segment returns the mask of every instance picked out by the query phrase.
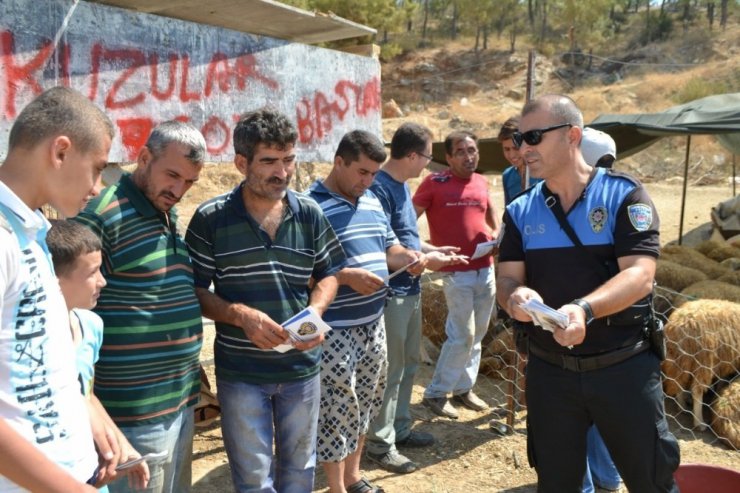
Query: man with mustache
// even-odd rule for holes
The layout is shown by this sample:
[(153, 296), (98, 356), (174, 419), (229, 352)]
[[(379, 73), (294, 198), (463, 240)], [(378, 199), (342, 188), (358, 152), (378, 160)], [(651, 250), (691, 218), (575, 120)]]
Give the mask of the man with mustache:
[[(149, 463), (151, 478), (146, 492), (190, 492), (192, 447), (194, 428), (193, 406), (197, 403), (200, 388), (199, 357), (202, 341), (201, 310), (195, 294), (192, 270), (186, 245), (177, 230), (177, 216), (173, 208), (198, 179), (205, 158), (206, 144), (200, 132), (190, 124), (169, 120), (155, 127), (137, 158), (137, 167), (132, 174), (125, 173), (117, 183), (103, 190), (76, 219), (89, 227), (101, 238), (103, 259), (101, 270), (108, 284), (103, 288), (95, 312), (104, 320), (104, 336), (96, 371), (94, 392), (133, 447), (142, 454), (168, 452), (163, 460)], [(117, 481), (108, 486), (113, 493), (130, 491), (127, 481)]]
[[(432, 380), (424, 394), (423, 403), (437, 415), (457, 419), (459, 414), (449, 401), (450, 394), (453, 401), (475, 411), (483, 411), (489, 406), (473, 392), (473, 387), (476, 381), (481, 357), (481, 342), (487, 330), (494, 304), (495, 280), (491, 247), (487, 253), (466, 263), (444, 267), (443, 288), (448, 310), (445, 328), (447, 338), (443, 345)], [(426, 213), (432, 245), (451, 245), (459, 248), (462, 255), (472, 257), (478, 244), (490, 241), (498, 236), (499, 220), (488, 189), (488, 182), (482, 175), (475, 173), (479, 162), (479, 155), (476, 135), (466, 131), (452, 132), (445, 140), (446, 159), (450, 169), (429, 175), (417, 189), (413, 201), (417, 216)]]
[(186, 238), (193, 260), (196, 290), (205, 317), (215, 320), (217, 333), (214, 349), (218, 394), (222, 412), (222, 432), (235, 491), (311, 493), (313, 486), (316, 457), (316, 437), (320, 398), (321, 335), (307, 341), (293, 340), (280, 324), (308, 307), (321, 317), (338, 291), (336, 273), (344, 266), (345, 254), (329, 222), (314, 199), (287, 189), (296, 170), (295, 144), (299, 134), (286, 116), (273, 110), (264, 109), (242, 115), (234, 130), (234, 164), (246, 178), (232, 191), (209, 200), (199, 206), (189, 225)]

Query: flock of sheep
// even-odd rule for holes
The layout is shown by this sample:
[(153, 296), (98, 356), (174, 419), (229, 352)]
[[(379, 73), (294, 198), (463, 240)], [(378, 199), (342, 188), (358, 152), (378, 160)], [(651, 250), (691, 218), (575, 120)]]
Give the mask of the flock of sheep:
[(740, 248), (728, 242), (706, 241), (694, 247), (669, 246), (663, 247), (656, 274), (656, 311), (666, 320), (667, 358), (662, 367), (665, 375), (664, 387), (667, 395), (676, 398), (680, 406), (686, 410), (687, 398), (691, 396), (694, 427), (700, 430), (707, 428), (704, 419), (704, 396), (711, 389), (716, 396), (711, 403), (711, 426), (715, 434), (735, 449), (740, 449), (740, 378), (735, 378), (740, 372)]

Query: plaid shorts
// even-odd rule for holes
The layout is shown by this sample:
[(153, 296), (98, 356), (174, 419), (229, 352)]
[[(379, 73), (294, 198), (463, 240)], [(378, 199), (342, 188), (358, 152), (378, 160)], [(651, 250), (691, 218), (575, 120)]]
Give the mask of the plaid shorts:
[(339, 462), (357, 450), (359, 437), (367, 433), (370, 422), (380, 410), (386, 385), (387, 356), (385, 329), (382, 316), (376, 322), (347, 329), (329, 331), (323, 346), (321, 369), (321, 396), (317, 442), (317, 453), (319, 462)]

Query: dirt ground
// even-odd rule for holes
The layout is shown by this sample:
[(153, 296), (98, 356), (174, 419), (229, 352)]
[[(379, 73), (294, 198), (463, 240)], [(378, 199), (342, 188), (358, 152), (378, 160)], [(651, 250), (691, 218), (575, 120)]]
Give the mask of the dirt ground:
[[(390, 474), (363, 459), (362, 467), (367, 478), (380, 485), (389, 493), (419, 493), (456, 492), (465, 493), (486, 491), (527, 493), (536, 491), (536, 474), (527, 464), (525, 426), (521, 412), (516, 417), (513, 434), (500, 435), (489, 427), (489, 421), (493, 416), (491, 412), (478, 413), (462, 409), (460, 419), (455, 421), (437, 417), (421, 405), (422, 393), (433, 372), (432, 365), (422, 365), (418, 374), (412, 400), (412, 411), (418, 429), (434, 433), (439, 443), (427, 449), (411, 449), (402, 451), (420, 465), (420, 470), (410, 475)], [(193, 469), (194, 493), (213, 493), (233, 490), (219, 424), (218, 420), (211, 426), (196, 433)], [(670, 420), (673, 431), (679, 437), (683, 463), (708, 463), (740, 470), (740, 453), (719, 445), (712, 434), (691, 431), (688, 415), (678, 413), (674, 403), (669, 401), (667, 405), (669, 413), (678, 415), (678, 419)], [(669, 183), (650, 183), (646, 185), (661, 215), (662, 244), (677, 239), (680, 215), (681, 184), (674, 181)], [(727, 185), (690, 187), (687, 195), (684, 234), (709, 221), (710, 208), (721, 201), (732, 197), (732, 187)], [(229, 165), (206, 168), (199, 183), (191, 192), (187, 202), (182, 204), (182, 221), (186, 223), (196, 205), (206, 198), (230, 189), (240, 178)], [(476, 390), (494, 409), (505, 404), (506, 383), (480, 375)], [(207, 324), (202, 360), (214, 384), (212, 354), (213, 324)], [(493, 175), (489, 177), (494, 195), (494, 199), (499, 208), (503, 205), (500, 177)], [(318, 467), (314, 491), (327, 491), (325, 478)], [(320, 176), (326, 168), (313, 169)]]

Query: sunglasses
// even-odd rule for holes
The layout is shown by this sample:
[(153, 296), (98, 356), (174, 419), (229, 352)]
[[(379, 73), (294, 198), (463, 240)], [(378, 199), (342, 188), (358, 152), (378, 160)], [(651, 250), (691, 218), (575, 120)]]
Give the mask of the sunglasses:
[(572, 127), (573, 125), (569, 123), (565, 123), (541, 129), (534, 129), (522, 133), (517, 131), (512, 134), (511, 138), (516, 148), (520, 148), (524, 142), (531, 146), (538, 145), (542, 141), (544, 133), (554, 130), (566, 127)]

